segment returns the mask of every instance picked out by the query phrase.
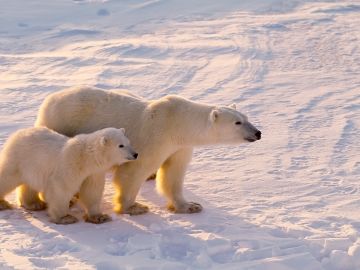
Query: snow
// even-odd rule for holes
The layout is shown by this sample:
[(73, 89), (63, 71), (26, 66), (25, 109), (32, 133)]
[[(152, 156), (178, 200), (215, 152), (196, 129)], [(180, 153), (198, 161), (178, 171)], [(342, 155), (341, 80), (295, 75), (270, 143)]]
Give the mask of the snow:
[[(185, 215), (169, 213), (165, 207), (165, 199), (156, 194), (154, 181), (146, 182), (138, 197), (139, 201), (150, 206), (151, 212), (142, 216), (115, 215), (112, 211), (113, 186), (108, 179), (102, 207), (114, 219), (110, 223), (99, 225), (83, 223), (66, 226), (50, 224), (45, 212), (28, 212), (21, 209), (0, 212), (0, 269), (234, 269), (270, 270), (297, 269), (360, 270), (360, 183), (359, 136), (360, 112), (360, 1), (283, 1), (279, 0), (263, 1), (208, 0), (190, 1), (168, 0), (105, 1), (95, 0), (59, 1), (26, 1), (0, 1), (0, 145), (15, 130), (33, 125), (39, 105), (48, 94), (66, 87), (83, 84), (110, 89), (126, 89), (150, 99), (169, 94), (178, 94), (198, 101), (223, 105), (235, 103), (263, 133), (262, 140), (253, 144), (202, 148), (197, 149), (186, 177), (185, 194), (189, 200), (202, 203), (204, 210), (201, 214)], [(81, 219), (81, 208), (73, 207), (72, 212)], [(15, 192), (7, 198), (15, 205)]]

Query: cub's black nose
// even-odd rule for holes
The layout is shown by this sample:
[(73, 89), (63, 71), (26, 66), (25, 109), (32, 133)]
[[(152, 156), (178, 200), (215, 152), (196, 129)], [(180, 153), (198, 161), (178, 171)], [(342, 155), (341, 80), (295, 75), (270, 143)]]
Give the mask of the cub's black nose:
[(138, 153), (134, 153), (136, 154), (133, 154), (133, 157), (136, 159), (138, 157)]
[(258, 130), (255, 134), (256, 137), (259, 141), (261, 138), (261, 132), (259, 131)]

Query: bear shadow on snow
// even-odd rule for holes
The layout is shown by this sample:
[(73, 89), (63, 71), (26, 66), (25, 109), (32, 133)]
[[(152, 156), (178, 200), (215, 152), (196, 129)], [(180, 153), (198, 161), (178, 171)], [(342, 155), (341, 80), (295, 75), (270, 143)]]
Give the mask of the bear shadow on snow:
[[(110, 256), (98, 258), (97, 263), (101, 264), (111, 258), (118, 260), (111, 263), (122, 268), (121, 256), (134, 254), (139, 252), (151, 259), (160, 257), (193, 265), (199, 255), (205, 252), (215, 263), (222, 263), (234, 261), (246, 261), (248, 255), (239, 253), (238, 249), (242, 247), (257, 249), (276, 245), (276, 237), (272, 236), (266, 229), (245, 221), (239, 216), (233, 215), (196, 196), (190, 191), (186, 189), (187, 197), (198, 201), (206, 206), (203, 212), (191, 215), (185, 214), (174, 214), (168, 211), (164, 205), (165, 199), (156, 194), (154, 189), (155, 183), (151, 181), (144, 184), (139, 197), (140, 201), (147, 202), (152, 212), (139, 216), (120, 215), (113, 213), (111, 200), (105, 199), (102, 204), (105, 213), (109, 214), (113, 217), (113, 221), (99, 225), (88, 224), (83, 222), (67, 226), (53, 224), (48, 222), (46, 212), (28, 212), (19, 208), (12, 211), (7, 211), (0, 213), (0, 218), (8, 217), (6, 223), (12, 227), (9, 231), (13, 232), (20, 232), (28, 235), (29, 239), (32, 239), (31, 244), (19, 247), (15, 252), (28, 254), (35, 257), (39, 255), (39, 247), (43, 247), (46, 252), (40, 256), (47, 258), (65, 253), (82, 261), (88, 261), (90, 255), (85, 251), (92, 250), (97, 254), (101, 252)], [(82, 212), (76, 206), (71, 212), (76, 216), (81, 216)], [(112, 185), (111, 181), (107, 181), (107, 185)], [(111, 198), (110, 194), (106, 194), (106, 198)]]

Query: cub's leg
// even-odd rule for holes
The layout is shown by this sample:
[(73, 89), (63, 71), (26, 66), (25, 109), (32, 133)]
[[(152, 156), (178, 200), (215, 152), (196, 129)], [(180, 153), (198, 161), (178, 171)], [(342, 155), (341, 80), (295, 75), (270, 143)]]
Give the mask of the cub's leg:
[(184, 199), (183, 194), (183, 183), (187, 167), (192, 158), (193, 148), (183, 148), (172, 155), (163, 163), (159, 170), (157, 174), (157, 187), (158, 191), (167, 197), (168, 201), (168, 209), (177, 213), (196, 213), (202, 211), (202, 207), (200, 204), (193, 202), (188, 202)]
[(21, 184), (18, 177), (17, 177), (16, 173), (12, 172), (11, 169), (6, 168), (3, 165), (0, 169), (0, 210), (12, 209), (11, 208), (13, 207), (5, 200), (5, 196), (12, 191), (19, 185)]
[(61, 179), (52, 179), (54, 180), (47, 188), (44, 193), (45, 199), (49, 208), (47, 210), (50, 217), (50, 221), (57, 224), (70, 224), (75, 223), (79, 220), (77, 218), (69, 214), (69, 202), (76, 191), (70, 192), (66, 192), (66, 188), (65, 185), (61, 185)]
[(85, 207), (87, 212), (84, 218), (86, 222), (98, 224), (106, 222), (111, 221), (111, 217), (107, 214), (103, 214), (101, 210), (101, 204), (105, 183), (105, 173), (99, 173), (101, 174), (96, 174), (89, 177), (81, 184), (79, 195), (79, 199)]
[(38, 192), (32, 189), (28, 186), (28, 185), (24, 184), (17, 188), (17, 196), (20, 206), (28, 210), (35, 211), (43, 210), (46, 209), (46, 203), (41, 200)]

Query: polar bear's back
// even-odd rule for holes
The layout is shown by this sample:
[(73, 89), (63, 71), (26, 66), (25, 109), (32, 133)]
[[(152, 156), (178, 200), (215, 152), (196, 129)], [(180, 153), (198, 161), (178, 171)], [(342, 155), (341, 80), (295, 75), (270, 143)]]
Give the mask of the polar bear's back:
[[(67, 136), (74, 136), (81, 133), (89, 133), (107, 127), (113, 127), (120, 128), (135, 124), (134, 117), (130, 123), (127, 115), (133, 115), (141, 117), (142, 111), (147, 107), (147, 101), (127, 91), (106, 91), (95, 88), (87, 87), (77, 87), (68, 89), (52, 94), (45, 99), (40, 108), (35, 126), (45, 126)], [(122, 113), (126, 110), (126, 114)]]
[[(36, 153), (40, 153), (44, 152), (48, 155), (59, 151), (64, 146), (67, 141), (67, 137), (57, 133), (44, 127), (37, 127), (35, 128), (31, 128), (23, 129), (19, 130), (12, 135), (10, 137), (4, 146), (3, 152), (11, 151), (15, 153), (24, 154), (24, 158), (26, 158), (26, 153), (32, 156), (36, 156)], [(48, 151), (43, 151), (46, 149)]]
[(19, 172), (19, 177), (22, 178), (31, 184), (34, 188), (43, 187), (43, 182), (55, 168), (58, 161), (58, 155), (60, 154), (61, 150), (68, 140), (67, 137), (52, 131), (46, 128), (29, 128), (27, 129), (23, 129), (16, 132), (11, 136), (5, 144), (0, 156), (0, 164), (7, 166), (11, 170)]

